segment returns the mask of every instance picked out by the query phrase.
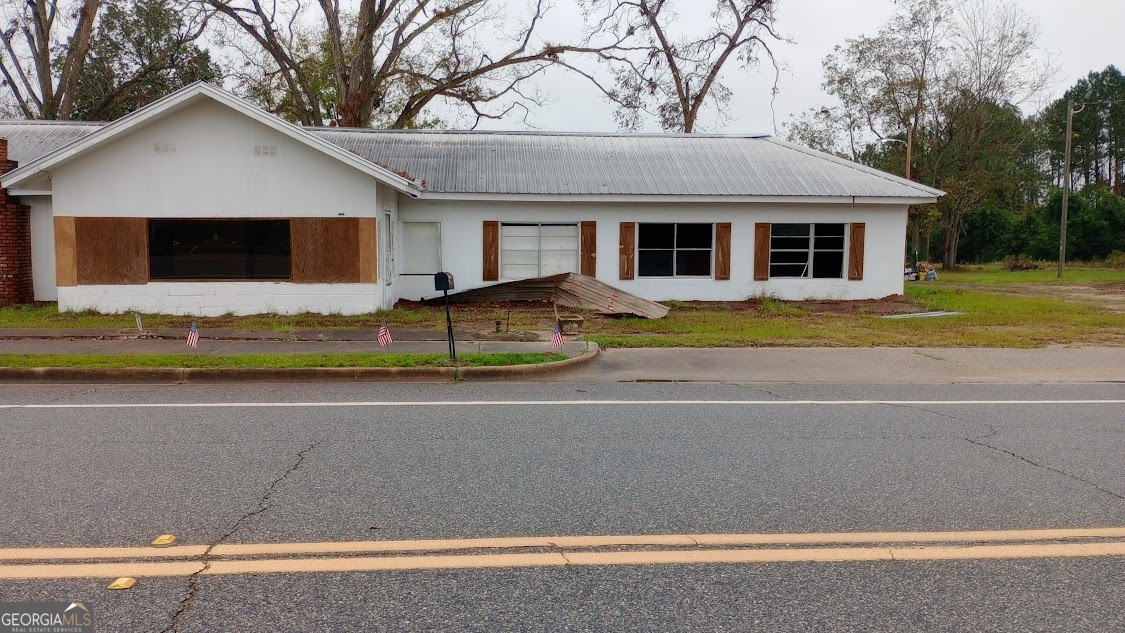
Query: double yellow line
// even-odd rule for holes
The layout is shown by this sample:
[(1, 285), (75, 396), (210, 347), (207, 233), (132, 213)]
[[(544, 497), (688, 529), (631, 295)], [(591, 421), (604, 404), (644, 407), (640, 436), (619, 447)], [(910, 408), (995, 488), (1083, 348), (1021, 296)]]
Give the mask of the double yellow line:
[(428, 540), (234, 544), (219, 544), (208, 551), (207, 546), (80, 548), (0, 548), (0, 579), (31, 579), (139, 577), (238, 574), (338, 572), (517, 567), (808, 562), (899, 561), (1125, 556), (1125, 527), (1110, 528), (994, 531), (752, 534), (637, 535), (530, 537)]

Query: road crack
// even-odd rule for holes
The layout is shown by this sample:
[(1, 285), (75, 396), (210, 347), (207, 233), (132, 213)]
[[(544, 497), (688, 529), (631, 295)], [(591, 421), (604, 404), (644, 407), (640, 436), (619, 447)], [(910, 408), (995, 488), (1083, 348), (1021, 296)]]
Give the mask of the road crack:
[(1093, 481), (1051, 466), (1037, 462), (1015, 452), (984, 441), (997, 435), (998, 431), (997, 427), (991, 424), (968, 419), (914, 405), (892, 404), (892, 406), (923, 411), (939, 416), (967, 423), (985, 427), (989, 432), (973, 437), (959, 437), (963, 440), (971, 444), (1004, 454), (1033, 466), (1087, 485), (1100, 492), (1120, 500), (1125, 500), (1125, 495), (1113, 491), (1105, 488)]
[(1095, 482), (1073, 474), (1035, 461), (1009, 450), (981, 441), (993, 435), (986, 435), (979, 438), (962, 438), (972, 444), (990, 449), (1007, 455), (1022, 461), (1028, 464), (1071, 479), (1092, 487), (1098, 491), (1120, 500), (1125, 501), (1125, 496), (1116, 492), (1107, 489)]
[(785, 401), (789, 399), (787, 396), (773, 392), (756, 384), (752, 386), (744, 383), (734, 382), (736, 383), (728, 383), (747, 390), (758, 393), (763, 393), (773, 397), (781, 401)]
[(211, 554), (214, 549), (225, 542), (235, 534), (250, 520), (263, 513), (271, 507), (270, 500), (277, 487), (291, 475), (301, 468), (308, 453), (318, 447), (324, 440), (318, 440), (297, 453), (297, 458), (294, 462), (284, 473), (269, 484), (259, 499), (257, 506), (237, 519), (228, 531), (223, 534), (216, 540), (209, 544), (197, 560), (203, 566), (188, 577), (188, 593), (181, 601), (179, 609), (173, 616), (170, 625), (161, 633), (176, 633), (179, 629), (181, 619), (191, 607), (198, 594), (199, 575), (204, 573), (211, 568)]

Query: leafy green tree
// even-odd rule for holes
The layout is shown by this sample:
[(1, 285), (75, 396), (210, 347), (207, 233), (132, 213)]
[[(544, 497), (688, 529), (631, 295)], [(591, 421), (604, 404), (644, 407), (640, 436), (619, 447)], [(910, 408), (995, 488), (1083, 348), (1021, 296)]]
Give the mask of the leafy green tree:
[(1069, 99), (1075, 100), (1077, 112), (1073, 116), (1072, 155), (1070, 175), (1073, 184), (1080, 186), (1095, 183), (1107, 184), (1116, 194), (1125, 194), (1125, 76), (1113, 65), (1099, 72), (1092, 72), (1069, 88), (1062, 97), (1047, 107), (1040, 116), (1047, 158), (1055, 183), (1061, 185), (1064, 158), (1067, 103)]
[(203, 22), (189, 23), (182, 12), (165, 0), (114, 0), (106, 4), (85, 65), (78, 82), (72, 118), (91, 120), (114, 120), (195, 81), (218, 81), (221, 77), (220, 69), (213, 61), (209, 53), (194, 43), (201, 33)]
[(938, 200), (936, 207), (941, 214), (943, 233), (943, 266), (951, 268), (959, 261), (960, 240), (967, 230), (966, 218), (989, 209), (1002, 209), (1016, 216), (1027, 212), (1037, 201), (1037, 193), (1041, 188), (1042, 175), (1035, 160), (1037, 153), (1036, 137), (1031, 126), (1023, 119), (1015, 106), (986, 102), (976, 103), (972, 96), (966, 94), (965, 99), (974, 101), (972, 107), (954, 101), (947, 107), (956, 110), (956, 123), (945, 125), (943, 138), (932, 141), (932, 148), (925, 162), (925, 170), (948, 194)]

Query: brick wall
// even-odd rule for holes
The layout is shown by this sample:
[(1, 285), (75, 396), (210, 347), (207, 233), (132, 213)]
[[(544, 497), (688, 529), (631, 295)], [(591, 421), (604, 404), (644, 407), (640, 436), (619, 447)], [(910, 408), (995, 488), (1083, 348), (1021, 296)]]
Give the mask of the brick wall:
[[(0, 189), (0, 304), (23, 303), (32, 301), (34, 292), (33, 288), (29, 207), (19, 204), (19, 199), (9, 196), (6, 189)], [(7, 139), (0, 138), (0, 175), (17, 167), (17, 162), (8, 160)]]

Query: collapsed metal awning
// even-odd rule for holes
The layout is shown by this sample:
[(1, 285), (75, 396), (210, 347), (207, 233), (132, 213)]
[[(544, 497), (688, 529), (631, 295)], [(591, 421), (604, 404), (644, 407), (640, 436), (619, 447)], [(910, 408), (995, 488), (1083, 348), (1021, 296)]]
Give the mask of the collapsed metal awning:
[(632, 314), (646, 318), (661, 318), (669, 312), (668, 307), (621, 290), (590, 277), (575, 273), (564, 273), (555, 275), (507, 282), (451, 293), (449, 299), (456, 302), (487, 300), (502, 301), (531, 301), (540, 300), (553, 301), (560, 305), (582, 310), (588, 310), (606, 314)]

